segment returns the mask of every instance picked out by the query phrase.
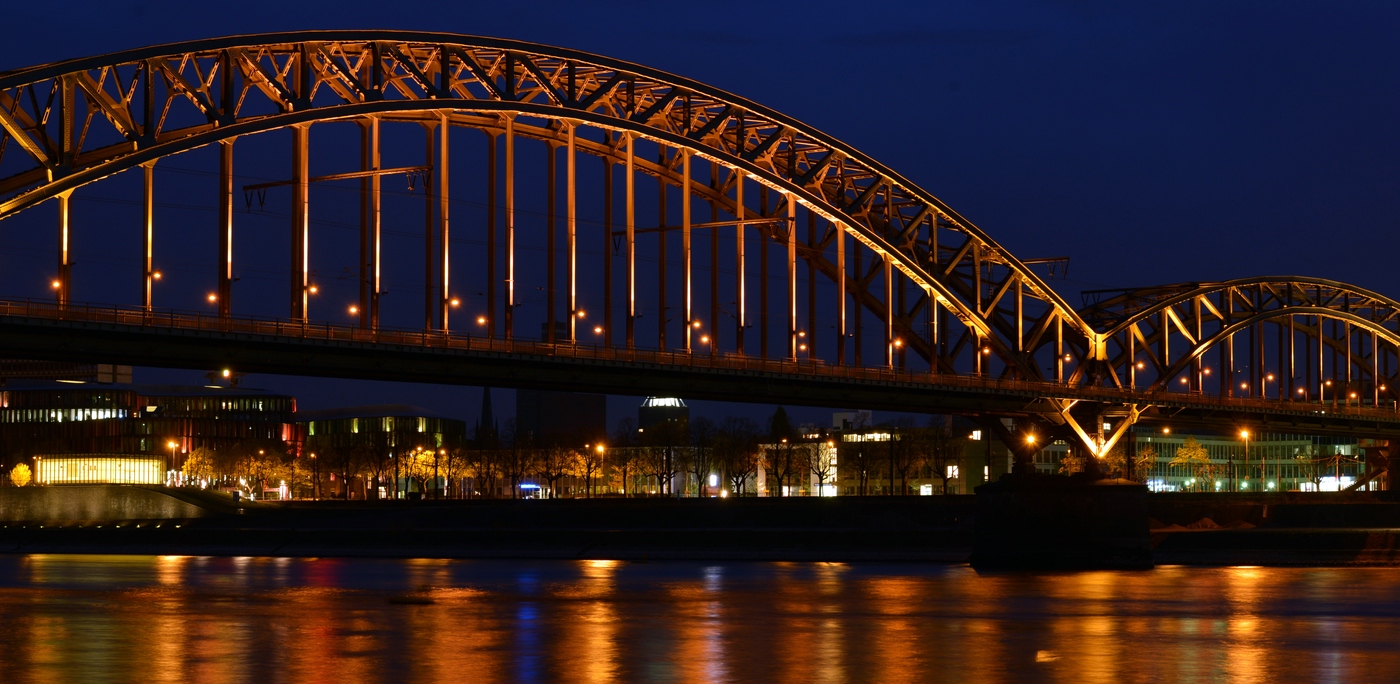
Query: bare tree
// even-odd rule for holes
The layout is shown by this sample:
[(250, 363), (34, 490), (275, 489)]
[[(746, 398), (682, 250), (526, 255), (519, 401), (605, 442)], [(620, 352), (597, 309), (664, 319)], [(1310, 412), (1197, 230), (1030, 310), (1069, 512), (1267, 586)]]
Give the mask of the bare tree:
[(478, 489), (485, 497), (493, 498), (501, 496), (499, 485), (502, 476), (501, 469), (501, 449), (476, 449), (471, 452), (471, 470)]
[(681, 472), (676, 456), (677, 449), (690, 442), (686, 425), (678, 422), (666, 421), (647, 428), (645, 433), (639, 433), (643, 445), (648, 448), (645, 451), (649, 474), (657, 478), (659, 493), (675, 494), (672, 484), (675, 476)]
[(753, 421), (745, 418), (727, 417), (718, 429), (715, 442), (716, 458), (720, 467), (724, 471), (726, 480), (736, 495), (742, 495), (747, 488), (747, 481), (756, 474), (759, 464), (758, 448), (760, 437), (759, 428)]
[(838, 463), (840, 468), (845, 471), (847, 478), (855, 481), (856, 494), (863, 496), (869, 494), (869, 481), (875, 470), (875, 461), (867, 443), (860, 441), (853, 442), (839, 441), (838, 446), (839, 458)]
[(520, 486), (527, 475), (536, 471), (537, 454), (528, 436), (518, 434), (515, 428), (515, 422), (513, 418), (507, 420), (506, 430), (510, 444), (509, 448), (500, 451), (500, 462), (502, 475), (509, 482), (512, 498), (520, 498)]
[(911, 474), (916, 475), (927, 461), (927, 438), (926, 429), (914, 428), (912, 422), (907, 418), (903, 418), (896, 429), (891, 431), (892, 465), (894, 473), (899, 476), (901, 496), (910, 494), (908, 483)]
[(557, 444), (538, 450), (539, 455), (536, 464), (540, 476), (548, 483), (549, 498), (558, 498), (557, 485), (559, 480), (576, 472), (579, 458), (578, 454), (575, 450)]
[(596, 486), (595, 482), (603, 470), (607, 462), (607, 453), (606, 448), (603, 444), (587, 445), (579, 456), (579, 469), (585, 481), (585, 495), (589, 498), (593, 497)]
[[(798, 434), (793, 428), (784, 407), (778, 406), (769, 421), (769, 437), (773, 445), (765, 449), (762, 455), (765, 475), (777, 482), (777, 496), (785, 496), (792, 488), (784, 486), (799, 467), (805, 472), (805, 466), (798, 466), (793, 451)], [(770, 486), (770, 495), (773, 490)]]
[(716, 465), (716, 442), (718, 429), (710, 419), (701, 417), (690, 422), (690, 428), (692, 439), (692, 447), (687, 453), (686, 463), (688, 472), (694, 475), (697, 485), (697, 497), (708, 497), (708, 478)]
[(1323, 472), (1320, 459), (1311, 445), (1299, 451), (1295, 456), (1301, 477), (1311, 483), (1316, 491), (1320, 488)]
[(828, 479), (834, 479), (836, 474), (834, 470), (838, 462), (836, 457), (837, 453), (834, 442), (825, 443), (821, 442), (807, 444), (808, 452), (807, 465), (817, 483), (817, 497), (822, 495)]
[(942, 481), (941, 494), (948, 494), (949, 483), (952, 478), (952, 471), (950, 467), (960, 463), (966, 443), (964, 439), (953, 432), (950, 417), (935, 416), (930, 418), (928, 426), (925, 430), (926, 446), (929, 464), (934, 471), (934, 475)]

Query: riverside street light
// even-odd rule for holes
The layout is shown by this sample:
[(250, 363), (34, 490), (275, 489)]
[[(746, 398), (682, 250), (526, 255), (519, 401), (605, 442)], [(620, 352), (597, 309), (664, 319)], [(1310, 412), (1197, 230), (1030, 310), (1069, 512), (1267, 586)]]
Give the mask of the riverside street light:
[(1240, 435), (1244, 444), (1244, 454), (1243, 458), (1245, 479), (1245, 486), (1247, 489), (1248, 464), (1249, 446), (1250, 432), (1246, 429), (1240, 431)]

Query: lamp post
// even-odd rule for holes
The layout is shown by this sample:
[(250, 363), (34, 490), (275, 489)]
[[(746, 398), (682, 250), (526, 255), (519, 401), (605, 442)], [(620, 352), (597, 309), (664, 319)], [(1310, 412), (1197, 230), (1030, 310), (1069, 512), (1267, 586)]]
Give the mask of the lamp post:
[[(601, 444), (596, 445), (595, 450), (598, 456), (598, 461), (601, 468), (605, 455), (605, 446)], [(588, 484), (588, 497), (592, 498), (594, 487), (590, 481)]]
[(434, 462), (434, 485), (433, 483), (434, 498), (437, 499), (441, 498), (443, 492), (439, 485), (439, 463), (440, 457), (445, 456), (446, 452), (446, 448), (440, 448), (435, 455)]
[(175, 450), (179, 444), (173, 440), (169, 440), (166, 446), (170, 449), (171, 453), (170, 465), (174, 468), (175, 462)]
[(1250, 433), (1246, 428), (1245, 430), (1241, 430), (1240, 435), (1242, 437), (1244, 445), (1244, 455), (1243, 459), (1244, 467), (1244, 473), (1246, 482), (1245, 486), (1247, 489), (1248, 463), (1248, 453)]
[(319, 487), (320, 483), (319, 474), (319, 464), (315, 453), (311, 452), (309, 456), (312, 462), (313, 468), (313, 498), (319, 501)]

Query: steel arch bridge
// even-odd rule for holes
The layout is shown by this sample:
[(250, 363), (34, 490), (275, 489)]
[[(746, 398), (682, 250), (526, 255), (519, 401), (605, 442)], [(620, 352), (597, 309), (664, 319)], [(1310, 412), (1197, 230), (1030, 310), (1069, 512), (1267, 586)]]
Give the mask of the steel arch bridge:
[[(204, 367), (233, 363), (246, 370), (527, 386), (569, 386), (624, 393), (665, 388), (708, 397), (974, 413), (1049, 421), (1101, 455), (1138, 419), (1151, 416), (1362, 432), (1382, 437), (1400, 428), (1394, 389), (1400, 331), (1394, 300), (1344, 284), (1305, 278), (1265, 278), (1104, 293), (1078, 311), (1021, 260), (932, 194), (835, 138), (747, 99), (679, 76), (583, 52), (511, 40), (401, 31), (319, 31), (231, 37), (145, 48), (0, 73), (0, 222), (45, 203), (57, 206), (57, 265), (42, 297), (30, 283), (5, 282), (13, 297), (0, 305), (0, 349), (13, 356), (95, 358), (149, 365)], [(208, 293), (208, 312), (156, 308), (157, 170), (168, 157), (217, 147), (217, 219), (195, 230), (209, 242), (209, 269), (189, 282)], [(289, 130), (291, 176), (240, 186), (247, 199), (283, 187), (289, 194), (286, 316), (268, 317), (266, 298), (245, 304), (233, 296), (240, 266), (235, 153), (249, 141)], [(72, 248), (86, 237), (71, 206), (90, 186), (128, 171), (141, 174), (140, 223), (96, 226), (141, 242), (139, 297), (112, 302), (120, 277), (105, 275), (93, 292), (74, 292)], [(423, 327), (390, 326), (384, 319), (406, 307), (385, 304), (387, 178), (407, 175), (423, 187)], [(357, 181), (356, 297), (349, 322), (338, 305), (315, 317), (318, 247), (312, 187)], [(358, 135), (358, 164), (313, 177), (311, 131), (350, 128)], [(403, 156), (389, 129), (421, 130), (422, 164), (390, 167), (384, 156)], [(464, 163), (460, 150), (466, 133), (481, 133), (478, 155)], [(525, 148), (543, 151), (543, 172), (526, 174)], [(546, 294), (542, 311), (522, 310), (531, 287)], [(989, 422), (1010, 445), (1023, 442), (998, 420)], [(526, 239), (542, 242), (543, 260), (519, 248)], [(480, 288), (480, 312), (459, 306)]]

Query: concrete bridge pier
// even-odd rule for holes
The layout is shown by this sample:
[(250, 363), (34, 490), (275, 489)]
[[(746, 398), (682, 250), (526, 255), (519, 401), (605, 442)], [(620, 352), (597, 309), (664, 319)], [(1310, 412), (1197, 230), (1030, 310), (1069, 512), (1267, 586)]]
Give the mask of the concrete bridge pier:
[(977, 570), (1070, 569), (1151, 569), (1154, 565), (1150, 545), (1146, 486), (1124, 480), (1097, 479), (1082, 473), (1072, 476), (1015, 474), (977, 488), (975, 548), (970, 562)]

